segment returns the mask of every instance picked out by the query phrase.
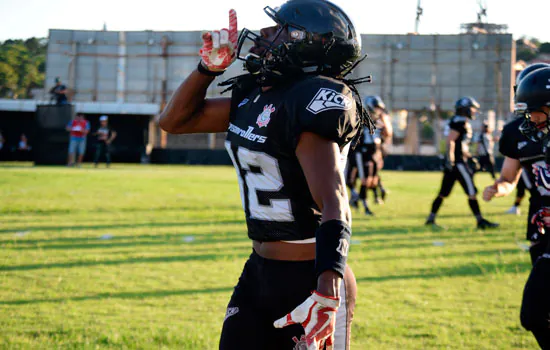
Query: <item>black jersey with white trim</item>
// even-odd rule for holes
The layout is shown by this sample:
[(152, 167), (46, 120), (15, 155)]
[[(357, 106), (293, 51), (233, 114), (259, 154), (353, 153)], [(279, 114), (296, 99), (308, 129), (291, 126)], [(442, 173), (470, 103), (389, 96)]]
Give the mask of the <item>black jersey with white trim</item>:
[(466, 161), (469, 157), (469, 147), (472, 137), (472, 130), (471, 126), (469, 122), (469, 118), (462, 116), (454, 115), (449, 121), (445, 133), (447, 136), (451, 129), (452, 130), (456, 131), (459, 135), (455, 141), (454, 156), (455, 163), (467, 162)]
[(338, 143), (342, 154), (341, 170), (344, 169), (350, 142), (357, 132), (360, 125), (356, 112), (355, 102), (348, 86), (337, 80), (320, 76), (311, 76), (285, 86), (278, 86), (265, 91), (255, 87), (249, 92), (236, 90), (232, 94), (230, 121), (226, 142), (226, 148), (236, 169), (250, 238), (259, 241), (300, 240), (312, 238), (321, 222), (321, 212), (313, 199), (295, 151), (302, 132), (311, 132)]
[(519, 129), (520, 126), (523, 122), (524, 118), (516, 118), (504, 126), (499, 143), (499, 150), (502, 155), (514, 159), (519, 160), (524, 172), (527, 176), (525, 183), (531, 194), (532, 200), (541, 197), (535, 185), (535, 176), (533, 173), (533, 166), (544, 164), (543, 142), (534, 142), (523, 135)]

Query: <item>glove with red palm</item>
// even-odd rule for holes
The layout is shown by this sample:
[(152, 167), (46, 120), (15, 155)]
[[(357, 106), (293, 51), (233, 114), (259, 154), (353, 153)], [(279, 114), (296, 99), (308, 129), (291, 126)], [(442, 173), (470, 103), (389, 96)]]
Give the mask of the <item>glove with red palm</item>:
[(305, 337), (307, 346), (307, 350), (317, 350), (322, 349), (326, 345), (326, 350), (332, 350), (334, 342), (334, 334), (337, 310), (339, 306), (339, 298), (329, 297), (314, 291), (312, 295), (290, 313), (274, 322), (274, 328), (283, 328), (287, 326), (299, 323), (302, 325), (305, 331)]
[(206, 70), (213, 72), (223, 72), (235, 61), (238, 35), (237, 26), (237, 20), (236, 11), (232, 9), (229, 12), (229, 29), (225, 28), (219, 31), (206, 32), (202, 35), (203, 45), (199, 52), (202, 59), (201, 63)]

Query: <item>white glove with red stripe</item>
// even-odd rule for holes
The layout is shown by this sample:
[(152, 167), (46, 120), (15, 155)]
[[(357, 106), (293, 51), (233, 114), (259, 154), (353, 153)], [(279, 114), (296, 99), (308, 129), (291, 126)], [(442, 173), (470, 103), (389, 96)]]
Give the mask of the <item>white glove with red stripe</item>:
[(340, 302), (339, 298), (328, 297), (314, 291), (309, 298), (290, 313), (274, 322), (274, 328), (283, 328), (287, 326), (299, 323), (302, 325), (305, 331), (305, 337), (307, 345), (307, 350), (321, 350), (326, 343), (326, 350), (333, 350), (334, 336), (337, 310)]
[(229, 12), (229, 29), (225, 28), (219, 31), (206, 32), (202, 35), (203, 45), (199, 52), (202, 59), (203, 66), (209, 70), (215, 72), (225, 71), (236, 59), (236, 52), (238, 35), (237, 26), (237, 20), (236, 11), (232, 9)]

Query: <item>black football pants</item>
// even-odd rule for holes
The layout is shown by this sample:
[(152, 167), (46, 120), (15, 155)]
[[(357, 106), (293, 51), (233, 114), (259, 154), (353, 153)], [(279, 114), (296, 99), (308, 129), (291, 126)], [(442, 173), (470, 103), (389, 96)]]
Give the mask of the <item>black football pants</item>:
[[(220, 341), (220, 350), (282, 350), (305, 349), (304, 332), (303, 327), (299, 324), (280, 329), (274, 328), (273, 322), (287, 314), (307, 299), (316, 288), (315, 261), (298, 261), (300, 262), (271, 260), (263, 258), (253, 251), (245, 265), (227, 308)], [(356, 286), (355, 279), (351, 270), (347, 267), (341, 288), (341, 301), (337, 315), (334, 350), (349, 350), (349, 343), (352, 317), (355, 304)]]

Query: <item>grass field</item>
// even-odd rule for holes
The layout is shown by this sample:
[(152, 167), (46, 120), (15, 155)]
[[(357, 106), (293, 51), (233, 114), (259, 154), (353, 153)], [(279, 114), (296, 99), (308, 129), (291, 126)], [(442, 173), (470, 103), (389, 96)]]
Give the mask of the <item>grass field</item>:
[[(36, 167), (0, 164), (0, 348), (52, 349), (66, 348), (79, 349), (114, 348), (215, 349), (229, 297), (251, 248), (246, 232), (234, 169), (227, 167), (148, 166), (116, 165), (111, 169)], [(481, 204), (484, 215), (501, 223), (501, 229), (489, 232), (476, 231), (463, 191), (457, 185), (451, 198), (444, 203), (438, 222), (449, 229), (439, 232), (427, 231), (423, 223), (439, 184), (441, 173), (384, 172), (384, 180), (391, 193), (386, 205), (373, 207), (377, 216), (371, 219), (355, 212), (353, 238), (349, 262), (356, 275), (359, 292), (353, 328), (353, 349), (535, 349), (535, 340), (518, 324), (522, 290), (530, 268), (528, 253), (522, 250), (525, 219), (503, 214), (514, 198), (509, 198)], [(476, 175), (478, 189), (490, 183), (489, 174)]]

